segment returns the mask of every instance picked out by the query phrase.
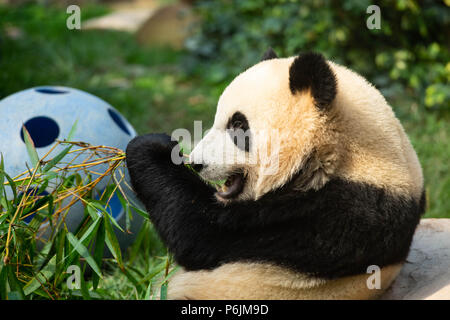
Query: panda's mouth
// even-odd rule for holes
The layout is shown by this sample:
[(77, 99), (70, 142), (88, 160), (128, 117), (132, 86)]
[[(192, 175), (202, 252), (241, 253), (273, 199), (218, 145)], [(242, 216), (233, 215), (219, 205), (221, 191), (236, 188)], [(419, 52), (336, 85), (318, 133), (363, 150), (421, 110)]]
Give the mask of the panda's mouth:
[(229, 200), (234, 198), (238, 196), (243, 190), (245, 182), (245, 178), (243, 174), (241, 173), (234, 173), (228, 177), (223, 185), (219, 188), (217, 190), (216, 194), (220, 199), (225, 200)]

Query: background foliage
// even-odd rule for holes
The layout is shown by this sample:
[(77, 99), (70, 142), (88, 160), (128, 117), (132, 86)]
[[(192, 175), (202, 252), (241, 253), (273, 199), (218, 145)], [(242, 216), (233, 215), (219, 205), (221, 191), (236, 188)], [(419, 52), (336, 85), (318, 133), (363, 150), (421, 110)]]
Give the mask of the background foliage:
[(353, 69), (367, 77), (389, 97), (398, 94), (408, 93), (417, 103), (435, 109), (450, 109), (450, 61), (449, 43), (450, 31), (450, 15), (449, 4), (442, 1), (427, 0), (421, 1), (408, 0), (394, 1), (390, 0), (376, 1), (381, 10), (381, 29), (366, 29), (366, 19), (370, 16), (365, 11), (373, 2), (369, 0), (352, 0), (343, 2), (327, 0), (308, 0), (304, 1), (290, 0), (231, 0), (227, 1), (199, 1), (197, 5), (202, 21), (193, 37), (187, 43), (187, 48), (201, 59), (197, 63), (203, 64), (205, 59), (211, 61), (217, 69), (212, 76), (213, 80), (229, 77), (254, 64), (265, 50), (271, 45), (280, 56), (291, 56), (303, 51), (318, 51), (324, 53), (328, 58)]
[[(212, 125), (216, 102), (225, 86), (240, 72), (258, 62), (263, 52), (271, 45), (281, 57), (309, 50), (319, 51), (328, 58), (358, 71), (381, 90), (404, 126), (417, 152), (424, 170), (428, 202), (426, 217), (450, 217), (450, 178), (448, 165), (450, 157), (450, 99), (449, 28), (450, 14), (448, 1), (381, 0), (377, 2), (381, 9), (381, 30), (366, 29), (367, 9), (371, 1), (291, 0), (232, 0), (196, 1), (195, 10), (201, 18), (183, 50), (155, 47), (140, 47), (131, 34), (111, 31), (70, 31), (64, 26), (67, 15), (64, 7), (32, 3), (16, 6), (0, 6), (0, 99), (26, 88), (43, 85), (61, 85), (75, 87), (97, 95), (119, 109), (140, 132), (170, 132), (177, 128), (193, 129), (193, 120), (202, 120), (204, 130)], [(0, 297), (34, 299), (46, 298), (73, 299), (113, 298), (118, 299), (148, 299), (156, 289), (164, 298), (164, 279), (168, 274), (170, 259), (147, 219), (133, 246), (112, 257), (91, 254), (97, 266), (102, 265), (102, 278), (97, 279), (88, 261), (93, 262), (80, 245), (74, 250), (78, 242), (95, 252), (95, 241), (107, 233), (108, 214), (102, 211), (102, 221), (93, 218), (86, 212), (86, 224), (70, 235), (67, 231), (59, 231), (44, 248), (36, 249), (33, 234), (39, 225), (29, 228), (13, 217), (18, 207), (27, 214), (35, 210), (44, 212), (50, 199), (32, 195), (20, 205), (21, 197), (0, 204)], [(84, 280), (81, 291), (69, 291), (65, 285), (64, 268), (70, 261), (83, 267)], [(83, 4), (82, 19), (105, 14), (109, 9), (99, 4)], [(22, 250), (10, 250), (6, 265), (4, 259), (8, 228), (17, 231), (9, 244)], [(33, 279), (42, 280), (43, 271), (55, 272), (38, 287)], [(63, 261), (52, 249), (53, 244), (65, 252)], [(61, 176), (61, 187), (52, 197), (65, 191), (64, 181), (67, 177)], [(87, 194), (84, 201), (95, 206), (95, 200)], [(0, 182), (7, 180), (7, 174), (0, 169)], [(34, 181), (42, 186), (47, 179)], [(23, 181), (16, 184), (19, 189), (24, 187)]]

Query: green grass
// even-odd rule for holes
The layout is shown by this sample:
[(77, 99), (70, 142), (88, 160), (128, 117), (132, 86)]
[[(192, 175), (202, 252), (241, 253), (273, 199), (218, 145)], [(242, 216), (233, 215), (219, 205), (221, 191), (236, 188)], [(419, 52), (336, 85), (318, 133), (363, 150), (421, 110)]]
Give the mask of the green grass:
[[(104, 99), (123, 113), (139, 132), (152, 131), (161, 131), (170, 132), (175, 128), (193, 128), (193, 118), (211, 124), (219, 91), (210, 87), (201, 86), (199, 81), (188, 81), (179, 64), (180, 57), (183, 53), (164, 48), (141, 48), (130, 34), (120, 32), (67, 30), (65, 26), (66, 14), (64, 8), (44, 7), (33, 5), (19, 8), (0, 7), (0, 26), (3, 30), (0, 69), (0, 98), (29, 87), (41, 85), (60, 85), (73, 87), (85, 90)], [(82, 8), (82, 19), (106, 12), (102, 7), (92, 6)], [(22, 34), (18, 39), (12, 39), (5, 36), (6, 29), (19, 28)]]
[[(187, 53), (166, 48), (146, 48), (139, 46), (130, 34), (119, 32), (97, 31), (68, 31), (65, 26), (66, 14), (64, 8), (46, 7), (30, 5), (22, 8), (0, 7), (0, 34), (2, 43), (0, 49), (0, 99), (20, 90), (39, 85), (59, 85), (75, 87), (101, 97), (122, 112), (140, 133), (151, 132), (170, 132), (177, 128), (186, 128), (192, 131), (194, 120), (202, 120), (205, 130), (212, 124), (217, 100), (228, 79), (218, 77), (215, 69), (206, 65), (194, 75), (186, 73)], [(450, 217), (450, 177), (449, 172), (450, 146), (449, 115), (426, 110), (398, 96), (389, 99), (412, 141), (424, 169), (428, 203), (426, 217)], [(130, 273), (126, 274), (112, 261), (104, 263), (111, 266), (104, 271), (106, 275), (100, 290), (110, 298), (123, 299), (147, 298), (147, 290), (151, 283), (165, 272), (166, 252), (151, 226), (146, 224), (137, 244), (130, 247), (125, 257), (125, 264), (130, 267)], [(100, 6), (83, 7), (82, 14), (83, 19), (105, 13), (105, 8)], [(6, 36), (13, 28), (22, 34), (16, 38)]]

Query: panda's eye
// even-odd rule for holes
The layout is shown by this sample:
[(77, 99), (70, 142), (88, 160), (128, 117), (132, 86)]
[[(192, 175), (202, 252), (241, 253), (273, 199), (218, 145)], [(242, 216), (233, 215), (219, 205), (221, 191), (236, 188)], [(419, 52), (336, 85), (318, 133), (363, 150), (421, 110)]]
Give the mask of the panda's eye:
[(232, 123), (232, 127), (235, 129), (242, 129), (243, 124), (242, 121), (238, 120), (237, 120)]
[(234, 144), (239, 148), (248, 152), (250, 149), (250, 141), (251, 135), (248, 121), (244, 114), (239, 112), (235, 112), (229, 120), (227, 124), (227, 130)]

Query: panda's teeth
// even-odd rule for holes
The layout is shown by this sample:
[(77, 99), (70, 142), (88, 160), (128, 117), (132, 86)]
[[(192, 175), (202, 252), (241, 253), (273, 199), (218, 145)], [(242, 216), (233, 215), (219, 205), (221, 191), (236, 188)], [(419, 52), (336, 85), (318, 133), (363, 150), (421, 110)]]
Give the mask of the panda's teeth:
[(226, 192), (226, 186), (224, 185), (215, 185), (216, 190), (220, 192)]

